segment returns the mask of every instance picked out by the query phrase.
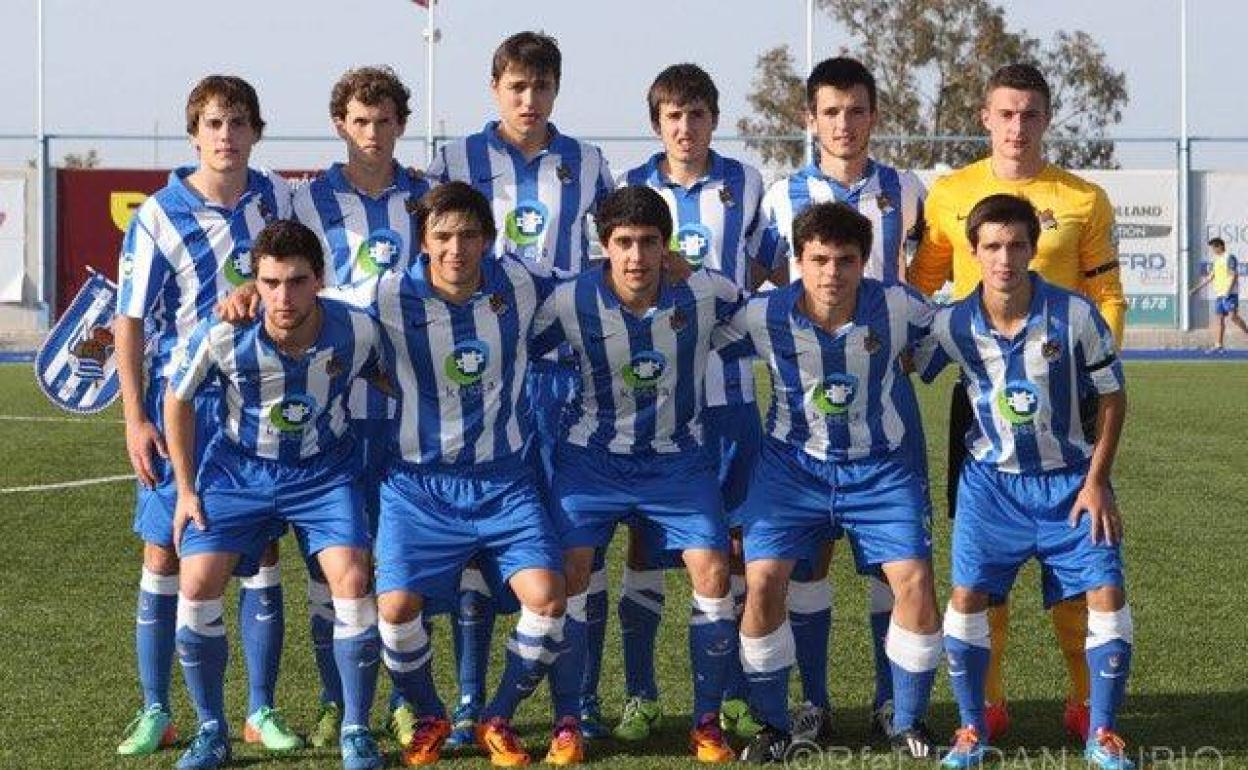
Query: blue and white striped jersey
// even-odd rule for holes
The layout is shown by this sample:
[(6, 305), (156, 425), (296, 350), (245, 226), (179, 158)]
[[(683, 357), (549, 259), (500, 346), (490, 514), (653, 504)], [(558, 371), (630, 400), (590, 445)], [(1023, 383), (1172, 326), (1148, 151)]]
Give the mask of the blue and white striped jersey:
[(872, 251), (868, 258), (864, 275), (890, 285), (904, 281), (907, 252), (916, 248), (923, 229), (923, 202), (926, 194), (923, 185), (911, 171), (903, 172), (869, 159), (864, 176), (848, 188), (823, 173), (816, 164), (805, 166), (786, 178), (776, 182), (768, 189), (763, 202), (764, 210), (786, 243), (786, 252), (791, 256), (791, 276), (797, 280), (796, 253), (792, 244), (792, 227), (794, 218), (813, 203), (838, 201), (852, 206), (871, 221), (873, 232)]
[[(753, 167), (711, 151), (709, 172), (688, 189), (668, 179), (661, 171), (662, 152), (656, 154), (646, 163), (628, 171), (621, 177), (620, 186), (633, 185), (649, 186), (659, 192), (668, 204), (674, 223), (671, 248), (684, 256), (695, 269), (705, 267), (722, 273), (743, 289), (752, 289), (751, 264), (757, 264), (769, 273), (784, 256), (783, 245), (777, 231), (762, 213), (763, 182), (760, 173)], [(726, 366), (718, 354), (713, 350), (707, 364), (704, 396), (707, 407), (754, 402), (754, 386), (751, 361), (741, 360)]]
[(470, 184), (490, 200), (499, 232), (494, 253), (511, 253), (540, 266), (570, 273), (578, 273), (588, 264), (590, 249), (586, 218), (612, 189), (613, 181), (607, 163), (599, 147), (562, 135), (550, 124), (552, 137), (548, 146), (528, 162), (519, 151), (497, 137), (498, 121), (491, 121), (479, 132), (440, 147), (427, 173), (440, 182), (459, 180)]
[(732, 315), (741, 302), (741, 290), (723, 275), (705, 270), (695, 271), (686, 282), (676, 285), (662, 284), (657, 305), (641, 317), (624, 308), (607, 284), (604, 267), (598, 267), (559, 287), (540, 309), (534, 323), (532, 347), (536, 355), (567, 341), (579, 356), (582, 385), (579, 395), (568, 407), (569, 429), (566, 440), (572, 444), (619, 454), (671, 453), (695, 449), (701, 445), (701, 429), (698, 417), (703, 401), (702, 391), (713, 329)]
[(818, 459), (839, 462), (888, 455), (910, 440), (917, 440), (897, 410), (902, 390), (913, 387), (899, 366), (898, 356), (928, 331), (935, 310), (919, 294), (902, 285), (887, 286), (873, 279), (862, 279), (852, 321), (831, 333), (815, 325), (797, 306), (803, 288), (800, 281), (753, 298), (734, 317), (723, 333), (735, 341), (720, 351), (727, 358), (737, 355), (760, 355), (771, 371), (773, 396), (766, 419), (766, 434)]
[(206, 202), (185, 183), (195, 167), (181, 167), (172, 172), (167, 185), (145, 200), (133, 217), (120, 253), (117, 314), (128, 317), (153, 320), (155, 336), (149, 363), (149, 382), (163, 383), (199, 321), (211, 317), (215, 304), (238, 286), (252, 278), (250, 250), (253, 239), (268, 222), (290, 216), (290, 187), (276, 173), (249, 169), (247, 190), (232, 209)]
[[(325, 285), (331, 286), (375, 279), (386, 270), (403, 271), (420, 252), (420, 237), (416, 230), (412, 207), (432, 186), (424, 176), (394, 164), (394, 183), (375, 198), (359, 191), (346, 178), (343, 164), (337, 162), (307, 184), (297, 188), (293, 195), (293, 212), (296, 219), (314, 231), (321, 240), (326, 260)], [(358, 380), (350, 396), (350, 411), (354, 418), (383, 419), (395, 415), (393, 401), (363, 380)]]
[(508, 254), (501, 258), (484, 260), (482, 288), (464, 304), (453, 304), (441, 298), (428, 283), (426, 258), (417, 259), (403, 272), (387, 272), (370, 290), (356, 295), (357, 300), (370, 305), (382, 324), (384, 366), (399, 393), (398, 455), (404, 462), (425, 465), (470, 465), (517, 458), (531, 432), (528, 399), (524, 397), (524, 381), (529, 359), (529, 335), (537, 308), (555, 287), (556, 279), (535, 273), (535, 268)]
[(380, 334), (376, 322), (365, 312), (333, 299), (317, 298), (321, 311), (321, 327), (315, 342), (298, 360), (281, 353), (264, 329), (263, 315), (241, 326), (209, 318), (200, 323), (189, 341), (187, 354), (173, 372), (170, 382), (171, 392), (182, 401), (190, 401), (199, 390), (218, 382), (222, 390), (222, 435), (248, 454), (285, 463), (295, 463), (327, 452), (347, 438), (349, 413), (344, 402), (352, 384), (361, 374), (373, 371), (379, 362)]
[(1085, 467), (1093, 450), (1080, 420), (1080, 401), (1093, 393), (1113, 393), (1124, 388), (1124, 376), (1110, 330), (1094, 306), (1086, 298), (1049, 283), (1032, 272), (1033, 295), (1024, 328), (1012, 339), (1004, 337), (989, 324), (982, 308), (982, 287), (939, 312), (932, 325), (931, 335), (918, 348), (916, 363), (923, 379), (930, 382), (950, 361), (959, 367), (976, 417), (964, 438), (971, 456), (1004, 472), (1027, 474)]

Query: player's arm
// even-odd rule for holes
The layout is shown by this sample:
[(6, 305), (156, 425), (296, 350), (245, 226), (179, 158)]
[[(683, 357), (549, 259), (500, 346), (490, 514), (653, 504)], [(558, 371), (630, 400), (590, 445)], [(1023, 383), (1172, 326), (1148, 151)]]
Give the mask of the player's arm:
[(1238, 294), (1238, 283), (1239, 279), (1238, 272), (1238, 259), (1234, 255), (1228, 256), (1228, 268), (1230, 276), (1230, 282), (1228, 294)]
[(750, 329), (750, 321), (751, 301), (746, 301), (738, 306), (732, 314), (713, 328), (710, 341), (712, 349), (716, 350), (725, 362), (730, 362), (744, 358), (749, 358), (758, 355)]
[(950, 348), (954, 347), (950, 338), (951, 330), (952, 307), (944, 307), (936, 310), (931, 320), (928, 333), (917, 340), (913, 348), (912, 357), (914, 369), (925, 383), (931, 383), (952, 360), (945, 346), (947, 340)]
[(555, 291), (543, 301), (535, 315), (530, 332), (529, 347), (529, 358), (537, 358), (555, 349), (568, 339), (561, 318), (561, 307), (564, 297), (569, 296), (569, 291)]
[(215, 315), (226, 322), (240, 324), (254, 319), (259, 311), (260, 297), (253, 280), (249, 280), (236, 288), (217, 304), (214, 309)]
[(1098, 187), (1088, 221), (1081, 234), (1079, 247), (1080, 283), (1082, 293), (1092, 301), (1111, 330), (1116, 344), (1121, 348), (1123, 337), (1126, 312), (1126, 302), (1121, 282), (1117, 247), (1114, 236), (1114, 218), (1111, 204), (1103, 190)]
[(1212, 281), (1213, 276), (1212, 272), (1199, 282), (1188, 293), (1194, 295)]
[(1095, 310), (1090, 310), (1079, 336), (1076, 361), (1081, 370), (1078, 374), (1082, 385), (1098, 393), (1096, 441), (1085, 481), (1070, 512), (1070, 521), (1073, 527), (1085, 512), (1091, 519), (1091, 537), (1094, 542), (1118, 543), (1122, 540), (1123, 524), (1110, 483), (1111, 470), (1115, 459), (1126, 414), (1126, 396), (1122, 368), (1109, 327)]
[(210, 355), (209, 332), (213, 321), (205, 319), (193, 333), (186, 352), (186, 358), (176, 369), (170, 381), (163, 408), (170, 462), (175, 477), (177, 496), (173, 526), (173, 541), (176, 548), (180, 548), (181, 536), (188, 522), (192, 522), (201, 530), (207, 529), (207, 525), (195, 486), (196, 473), (194, 451), (196, 435), (194, 400), (196, 394), (209, 375), (215, 368)]
[(934, 185), (924, 204), (924, 222), (923, 229), (914, 258), (906, 269), (906, 282), (926, 296), (931, 296), (952, 278), (953, 244), (952, 235), (944, 230), (943, 203), (940, 185)]

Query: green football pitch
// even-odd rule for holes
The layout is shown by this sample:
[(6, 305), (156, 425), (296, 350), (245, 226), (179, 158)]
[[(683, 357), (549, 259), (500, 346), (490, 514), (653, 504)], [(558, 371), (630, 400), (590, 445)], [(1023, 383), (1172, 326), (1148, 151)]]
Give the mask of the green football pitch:
[[(0, 768), (172, 768), (178, 754), (170, 750), (142, 760), (121, 760), (112, 752), (139, 699), (132, 650), (134, 606), (140, 547), (130, 530), (132, 487), (127, 481), (69, 485), (128, 473), (118, 407), (93, 417), (74, 418), (54, 410), (37, 391), (28, 365), (2, 365), (0, 375), (0, 580)], [(1248, 363), (1128, 363), (1130, 414), (1114, 477), (1125, 515), (1128, 587), (1136, 625), (1134, 670), (1120, 725), (1131, 746), (1161, 769), (1248, 767), (1248, 645), (1244, 641), (1248, 496), (1245, 492)], [(1037, 571), (1029, 565), (1015, 591), (1006, 671), (1013, 729), (1001, 743), (1006, 765), (1029, 768), (1084, 767), (1059, 726), (1066, 678), (1047, 617), (1039, 607)], [(872, 679), (863, 583), (841, 551), (834, 563), (835, 610), (830, 681), (841, 751), (811, 758), (803, 767), (886, 767), (898, 762), (878, 750), (864, 751)], [(687, 582), (673, 572), (657, 658), (666, 716), (658, 737), (638, 747), (608, 741), (591, 745), (590, 764), (626, 768), (686, 766), (690, 687), (686, 660)], [(288, 626), (278, 702), (294, 725), (305, 730), (313, 719), (318, 691), (307, 634), (304, 570), (291, 538), (282, 543)], [(948, 532), (944, 511), (945, 426), (948, 380), (920, 390), (929, 443), (936, 505), (936, 565), (942, 602), (948, 591)], [(275, 756), (236, 743), (236, 766), (290, 769), (340, 766), (335, 748)], [(612, 610), (601, 687), (607, 719), (617, 719), (624, 695), (617, 622)], [(544, 687), (520, 712), (516, 721), (536, 759), (543, 753), (550, 704)], [(235, 737), (240, 735), (246, 696), (240, 655), (232, 646), (227, 695)], [(940, 736), (951, 734), (957, 717), (944, 673), (937, 680), (929, 722)], [(435, 665), (443, 699), (454, 700), (446, 622), (437, 622)], [(192, 712), (175, 671), (175, 713), (184, 735), (193, 728)], [(610, 572), (613, 587), (619, 579), (623, 537), (615, 540)], [(444, 759), (449, 767), (486, 767), (484, 758)], [(496, 635), (492, 675), (499, 672), (504, 634)]]

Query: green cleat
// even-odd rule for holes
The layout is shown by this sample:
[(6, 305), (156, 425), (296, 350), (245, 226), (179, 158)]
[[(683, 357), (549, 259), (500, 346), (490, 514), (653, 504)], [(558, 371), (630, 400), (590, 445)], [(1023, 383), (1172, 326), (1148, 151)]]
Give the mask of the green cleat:
[(177, 732), (169, 712), (159, 703), (140, 709), (126, 729), (124, 738), (117, 748), (118, 755), (135, 756), (151, 755), (161, 748), (173, 745), (177, 739)]
[(639, 742), (648, 738), (652, 730), (661, 717), (661, 710), (657, 701), (634, 696), (625, 703), (621, 719), (613, 731), (613, 735), (618, 739), (631, 742)]
[(725, 700), (721, 705), (720, 716), (720, 729), (727, 733), (731, 733), (746, 739), (751, 739), (763, 729), (763, 725), (755, 720), (747, 702), (742, 699)]
[(296, 750), (303, 746), (303, 742), (285, 722), (284, 718), (277, 709), (265, 706), (247, 718), (244, 730), (244, 742), (251, 744), (261, 743), (267, 750), (283, 752)]
[(388, 730), (400, 747), (407, 747), (411, 742), (416, 730), (417, 718), (410, 706), (404, 702), (392, 711), (387, 724)]
[(340, 708), (335, 702), (321, 703), (315, 723), (308, 737), (308, 745), (317, 748), (323, 748), (335, 745), (338, 741), (342, 717)]

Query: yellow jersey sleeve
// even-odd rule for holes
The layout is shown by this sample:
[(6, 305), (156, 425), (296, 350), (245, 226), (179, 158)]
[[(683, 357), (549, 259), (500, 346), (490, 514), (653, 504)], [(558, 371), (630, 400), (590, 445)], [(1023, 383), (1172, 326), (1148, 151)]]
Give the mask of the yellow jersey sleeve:
[(950, 219), (954, 218), (954, 210), (948, 205), (945, 178), (934, 181), (924, 204), (924, 215), (925, 225), (916, 253), (907, 270), (907, 282), (924, 295), (930, 296), (940, 289), (952, 276), (954, 245), (949, 233)]
[(1112, 206), (1104, 190), (1097, 185), (1090, 212), (1082, 230), (1079, 246), (1079, 265), (1082, 275), (1077, 289), (1094, 303), (1113, 333), (1116, 344), (1121, 348), (1123, 339), (1127, 306), (1121, 282), (1117, 245), (1114, 233), (1114, 218)]

